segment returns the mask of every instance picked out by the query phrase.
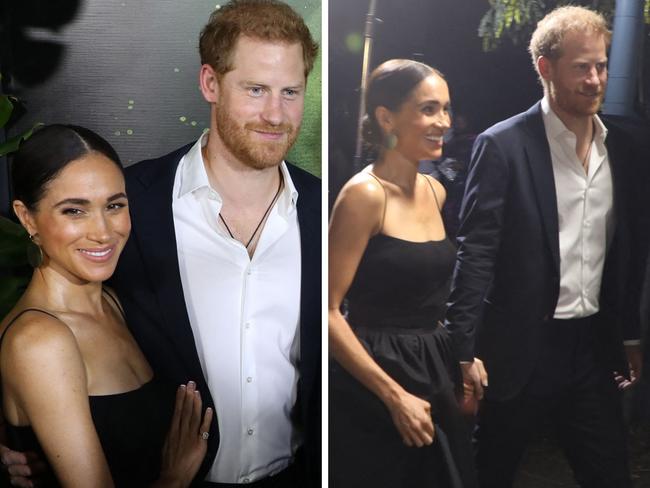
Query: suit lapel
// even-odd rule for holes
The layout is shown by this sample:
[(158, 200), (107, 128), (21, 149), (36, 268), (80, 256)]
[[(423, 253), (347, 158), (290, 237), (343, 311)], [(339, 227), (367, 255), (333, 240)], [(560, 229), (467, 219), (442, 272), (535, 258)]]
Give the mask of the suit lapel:
[(178, 352), (189, 373), (189, 377), (205, 384), (186, 308), (179, 267), (172, 210), (172, 196), (174, 177), (179, 161), (190, 147), (186, 147), (160, 160), (147, 171), (139, 175), (136, 191), (129, 190), (133, 228), (132, 238), (135, 238), (151, 283), (153, 283), (160, 310), (162, 332), (178, 345)]
[(545, 234), (558, 275), (560, 270), (558, 213), (556, 192), (550, 151), (543, 122), (540, 103), (539, 102), (530, 109), (525, 114), (527, 136), (524, 145), (525, 150), (532, 177), (532, 184), (535, 189), (536, 197)]
[(616, 226), (618, 227), (626, 221), (628, 213), (624, 211), (624, 207), (621, 203), (621, 198), (624, 193), (624, 184), (621, 163), (621, 159), (622, 150), (612, 129), (608, 129), (609, 133), (605, 140), (607, 151), (610, 170), (612, 176), (613, 196), (613, 209), (616, 221)]
[(313, 388), (318, 386), (318, 367), (320, 355), (320, 325), (321, 295), (320, 291), (321, 281), (321, 237), (320, 196), (313, 193), (314, 189), (303, 183), (303, 176), (288, 164), (293, 182), (299, 194), (297, 207), (300, 232), (301, 258), (300, 324), (300, 361), (298, 366), (300, 377), (298, 388), (298, 410), (301, 414), (301, 424), (305, 427), (310, 421), (310, 400), (313, 395)]
[[(320, 265), (320, 220), (316, 209), (312, 208), (311, 199), (306, 196), (304, 188), (298, 188), (299, 195), (298, 206), (298, 219), (300, 231), (301, 247), (301, 284), (300, 321), (301, 349), (308, 354), (314, 350), (313, 340), (318, 340), (318, 333), (314, 332), (311, 318), (314, 314), (314, 310), (320, 310), (320, 303), (315, 303), (318, 293), (315, 293), (316, 277), (320, 277), (320, 270), (317, 265)], [(295, 185), (296, 179), (292, 176)]]

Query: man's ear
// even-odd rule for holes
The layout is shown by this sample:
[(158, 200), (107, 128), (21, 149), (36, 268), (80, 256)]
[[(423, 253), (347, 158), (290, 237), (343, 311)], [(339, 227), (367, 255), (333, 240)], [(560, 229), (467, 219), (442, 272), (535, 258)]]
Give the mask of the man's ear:
[(214, 103), (218, 101), (219, 89), (219, 82), (217, 74), (210, 64), (203, 64), (200, 69), (199, 78), (200, 88), (205, 100), (210, 103)]
[(30, 235), (34, 235), (38, 234), (37, 228), (32, 213), (22, 201), (18, 200), (14, 200), (12, 204), (15, 213), (22, 225), (27, 231)]
[(553, 70), (553, 65), (552, 61), (548, 58), (544, 56), (539, 56), (536, 62), (537, 68), (540, 75), (544, 80), (548, 82), (552, 76)]

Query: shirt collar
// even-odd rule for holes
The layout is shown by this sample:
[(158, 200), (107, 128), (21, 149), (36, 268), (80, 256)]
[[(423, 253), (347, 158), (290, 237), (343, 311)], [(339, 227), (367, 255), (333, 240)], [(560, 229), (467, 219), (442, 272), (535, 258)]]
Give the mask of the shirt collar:
[[(179, 188), (178, 199), (189, 193), (208, 193), (210, 190), (216, 194), (219, 201), (221, 198), (216, 190), (211, 188), (203, 160), (202, 149), (208, 142), (208, 132), (205, 132), (197, 141), (188, 152), (183, 159), (181, 173), (181, 180)], [(288, 203), (288, 208), (295, 208), (298, 197), (298, 192), (292, 180), (285, 161), (281, 161), (280, 168), (284, 182), (284, 187), (280, 197)]]
[[(547, 96), (544, 96), (541, 102), (542, 115), (547, 134), (550, 139), (556, 139), (561, 136), (565, 136), (568, 133), (573, 135), (551, 108)], [(600, 143), (603, 143), (607, 135), (607, 129), (597, 114), (593, 116), (594, 125), (595, 129), (594, 140)]]
[(184, 196), (188, 193), (192, 193), (202, 188), (210, 188), (208, 177), (205, 168), (201, 148), (207, 144), (208, 136), (207, 132), (201, 136), (184, 157), (178, 197), (180, 198)]

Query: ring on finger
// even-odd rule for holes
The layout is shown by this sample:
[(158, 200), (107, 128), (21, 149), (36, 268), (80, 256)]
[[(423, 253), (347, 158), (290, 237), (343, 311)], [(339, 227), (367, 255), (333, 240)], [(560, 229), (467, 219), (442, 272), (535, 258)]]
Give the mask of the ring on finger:
[(201, 433), (201, 437), (202, 439), (207, 441), (209, 437), (209, 432), (207, 431), (205, 431)]

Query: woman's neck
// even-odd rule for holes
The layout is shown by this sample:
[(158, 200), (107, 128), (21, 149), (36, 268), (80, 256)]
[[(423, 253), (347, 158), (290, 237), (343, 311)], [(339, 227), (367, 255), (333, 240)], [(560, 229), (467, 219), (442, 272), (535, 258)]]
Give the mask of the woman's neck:
[(75, 281), (46, 266), (35, 269), (26, 293), (34, 297), (45, 307), (49, 310), (61, 312), (74, 312), (99, 316), (103, 314), (102, 303), (102, 282), (91, 282)]
[(403, 190), (405, 194), (411, 194), (414, 192), (418, 173), (418, 162), (414, 162), (407, 159), (397, 152), (393, 151), (385, 151), (380, 156), (373, 166), (373, 171), (377, 176), (398, 186)]

